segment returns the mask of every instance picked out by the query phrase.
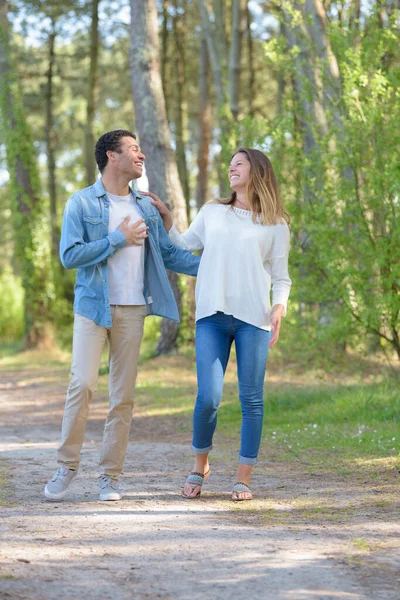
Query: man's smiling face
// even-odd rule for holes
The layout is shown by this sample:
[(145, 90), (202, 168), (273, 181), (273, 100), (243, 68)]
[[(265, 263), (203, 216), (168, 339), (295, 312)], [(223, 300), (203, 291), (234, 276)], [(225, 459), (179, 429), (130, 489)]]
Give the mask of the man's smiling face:
[(142, 152), (138, 143), (134, 138), (127, 136), (122, 138), (121, 137), (119, 151), (108, 151), (107, 154), (109, 158), (109, 161), (113, 163), (115, 169), (121, 173), (126, 175), (130, 180), (141, 178), (143, 171), (143, 165), (145, 160), (145, 156)]

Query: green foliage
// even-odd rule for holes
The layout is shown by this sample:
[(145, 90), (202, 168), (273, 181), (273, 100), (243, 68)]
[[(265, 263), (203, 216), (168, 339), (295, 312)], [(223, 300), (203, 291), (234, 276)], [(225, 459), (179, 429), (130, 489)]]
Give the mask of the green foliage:
[(181, 348), (193, 347), (195, 336), (195, 305), (194, 296), (195, 280), (189, 277), (179, 277), (179, 286), (181, 293), (181, 309), (182, 313), (180, 319), (180, 323), (178, 339), (178, 347)]
[[(337, 376), (333, 374), (321, 381), (311, 372), (304, 374), (300, 364), (288, 366), (287, 361), (280, 366), (271, 354), (267, 370), (262, 448), (268, 448), (268, 453), (288, 461), (298, 459), (335, 468), (345, 462), (385, 457), (396, 458), (400, 452), (399, 424), (400, 420), (400, 399), (398, 393), (398, 377), (385, 374), (383, 370), (371, 376), (371, 365), (361, 360), (357, 362), (358, 374), (357, 378), (352, 375), (355, 365), (347, 363)], [(140, 372), (137, 388), (137, 406), (148, 415), (161, 417), (166, 420), (173, 415), (175, 431), (179, 422), (179, 430), (189, 433), (196, 393), (196, 379), (193, 357), (182, 354), (178, 356), (158, 357), (144, 364)], [(226, 374), (222, 401), (219, 409), (217, 431), (236, 446), (239, 442), (241, 417), (234, 359), (233, 354)]]
[(152, 316), (145, 318), (144, 327), (144, 333), (141, 348), (140, 363), (154, 356), (155, 352), (155, 348), (157, 344), (158, 339), (160, 335), (160, 329), (162, 318), (155, 316)]
[(21, 279), (13, 274), (10, 267), (5, 267), (0, 276), (0, 338), (3, 342), (21, 338), (24, 332), (24, 291), (21, 283)]
[(0, 41), (2, 45), (2, 67), (0, 73), (0, 117), (6, 145), (7, 164), (10, 175), (9, 191), (11, 196), (15, 253), (20, 271), (22, 284), (25, 291), (24, 304), (25, 330), (29, 344), (36, 345), (44, 336), (50, 304), (54, 296), (46, 221), (43, 217), (43, 208), (40, 202), (40, 187), (36, 156), (24, 112), (19, 85), (10, 57), (6, 23), (1, 22), (0, 27)]
[[(398, 61), (387, 59), (395, 55), (399, 40), (398, 30), (393, 26), (383, 30), (373, 14), (368, 24), (368, 34), (354, 46), (345, 28), (332, 26), (331, 34), (341, 75), (340, 104), (327, 103), (324, 111), (329, 124), (326, 131), (317, 130), (313, 114), (304, 115), (300, 107), (301, 97), (287, 84), (283, 112), (270, 124), (273, 139), (272, 156), (281, 184), (281, 190), (292, 216), (292, 276), (295, 283), (292, 298), (299, 303), (298, 323), (316, 338), (357, 345), (366, 333), (374, 335), (386, 349), (400, 353), (399, 335), (400, 293), (400, 264), (397, 257), (400, 244), (399, 194), (400, 168), (398, 160), (400, 105), (399, 99), (400, 71)], [(276, 41), (267, 51), (267, 59), (294, 74), (295, 64), (281, 59), (276, 52)], [(307, 121), (316, 141), (315, 150), (304, 149), (305, 129), (298, 125)], [(305, 85), (301, 93), (308, 95), (311, 89)], [(340, 108), (340, 119), (336, 118)]]

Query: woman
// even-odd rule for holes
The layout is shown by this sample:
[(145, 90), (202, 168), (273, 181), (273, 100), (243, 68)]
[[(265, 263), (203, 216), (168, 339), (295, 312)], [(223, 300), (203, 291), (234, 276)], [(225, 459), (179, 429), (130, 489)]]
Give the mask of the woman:
[[(173, 225), (171, 214), (157, 197), (152, 201), (160, 212), (171, 239), (176, 245), (191, 251), (203, 249), (196, 287), (196, 355), (198, 391), (193, 420), (193, 450), (195, 454), (194, 469), (187, 479), (183, 491), (184, 497), (191, 499), (199, 497), (203, 483), (210, 471), (208, 458), (217, 421), (217, 411), (222, 395), (223, 381), (232, 342), (235, 340), (239, 391), (242, 413), (241, 440), (237, 481), (233, 487), (232, 500), (252, 500), (250, 481), (253, 467), (256, 463), (261, 439), (263, 418), (263, 388), (268, 349), (277, 343), (282, 318), (285, 314), (291, 283), (288, 273), (289, 234), (288, 217), (282, 206), (272, 165), (263, 153), (255, 149), (241, 148), (233, 156), (229, 170), (230, 186), (233, 192), (230, 198), (207, 203), (200, 211), (185, 233), (181, 235)], [(272, 310), (270, 304), (271, 283), (272, 287)]]

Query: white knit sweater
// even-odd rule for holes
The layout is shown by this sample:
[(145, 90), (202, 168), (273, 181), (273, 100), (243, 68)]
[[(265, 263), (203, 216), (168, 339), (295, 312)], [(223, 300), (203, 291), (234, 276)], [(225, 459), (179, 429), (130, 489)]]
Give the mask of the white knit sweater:
[(208, 203), (200, 211), (185, 233), (179, 233), (173, 225), (168, 235), (174, 244), (191, 251), (203, 249), (196, 285), (196, 321), (219, 311), (260, 328), (270, 330), (270, 321), (271, 311), (270, 294), (272, 286), (272, 305), (281, 304), (286, 308), (292, 280), (288, 276), (289, 230), (286, 223), (270, 226), (252, 222), (251, 212), (217, 203)]

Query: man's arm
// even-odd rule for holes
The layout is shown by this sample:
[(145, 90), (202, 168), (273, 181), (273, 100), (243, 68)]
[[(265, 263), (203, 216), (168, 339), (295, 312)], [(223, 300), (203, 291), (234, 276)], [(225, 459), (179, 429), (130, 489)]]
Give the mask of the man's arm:
[(84, 239), (84, 222), (81, 207), (76, 197), (72, 196), (68, 201), (64, 212), (60, 245), (60, 258), (63, 266), (67, 269), (92, 266), (98, 264), (114, 255), (118, 250), (128, 245), (142, 245), (144, 237), (147, 237), (147, 227), (142, 227), (143, 219), (130, 226), (128, 216), (115, 231), (103, 238), (92, 242), (86, 242)]

